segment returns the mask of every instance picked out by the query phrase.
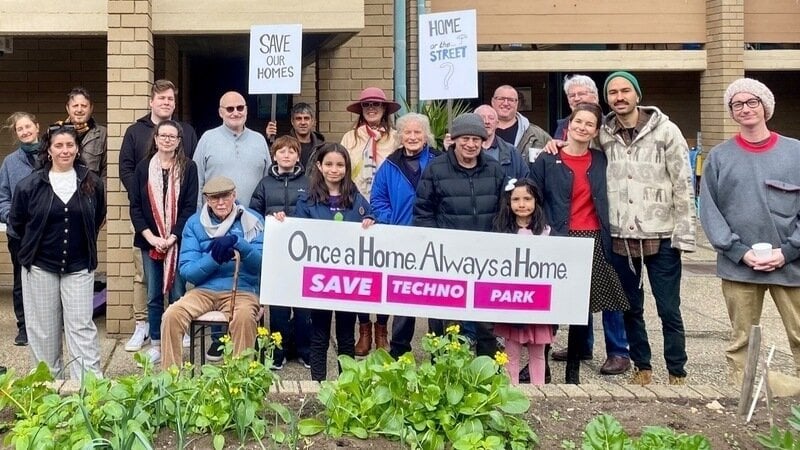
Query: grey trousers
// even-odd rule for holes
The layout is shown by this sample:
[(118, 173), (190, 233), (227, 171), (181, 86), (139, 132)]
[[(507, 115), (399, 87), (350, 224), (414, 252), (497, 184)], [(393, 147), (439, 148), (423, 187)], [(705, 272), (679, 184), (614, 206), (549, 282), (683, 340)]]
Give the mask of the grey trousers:
[(36, 266), (31, 266), (30, 270), (23, 268), (22, 283), (27, 333), (34, 363), (45, 362), (56, 379), (63, 379), (62, 342), (62, 329), (66, 338), (68, 350), (72, 358), (69, 363), (70, 374), (73, 379), (81, 380), (84, 372), (89, 371), (101, 376), (99, 343), (96, 326), (92, 319), (93, 309), (92, 299), (93, 293), (94, 273), (84, 270), (79, 272), (64, 274), (51, 273)]

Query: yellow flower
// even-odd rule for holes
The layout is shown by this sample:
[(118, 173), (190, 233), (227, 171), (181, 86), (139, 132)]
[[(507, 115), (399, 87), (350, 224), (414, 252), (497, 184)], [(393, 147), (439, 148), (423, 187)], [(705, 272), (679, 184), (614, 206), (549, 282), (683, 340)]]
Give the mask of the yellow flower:
[(180, 370), (176, 367), (178, 366), (173, 366), (169, 368), (169, 373), (174, 377), (178, 375), (179, 371)]
[(274, 342), (276, 346), (280, 347), (282, 342), (282, 336), (280, 332), (274, 332), (270, 335), (273, 342)]
[(183, 368), (185, 370), (192, 370), (193, 368), (193, 367), (192, 363), (187, 361), (187, 362), (184, 363)]
[(269, 330), (267, 328), (263, 327), (258, 327), (257, 330), (257, 335), (260, 337), (265, 337), (269, 334)]
[(411, 364), (414, 362), (413, 357), (408, 354), (403, 354), (398, 360), (398, 361), (404, 364)]
[(429, 332), (428, 334), (427, 332), (425, 336), (429, 338), (432, 338), (436, 336), (436, 334), (432, 332)]
[(498, 351), (495, 354), (494, 358), (498, 365), (502, 367), (506, 365), (509, 361), (508, 355), (504, 352)]
[(219, 340), (221, 343), (226, 344), (232, 341), (230, 335), (223, 335)]
[(461, 344), (457, 341), (452, 341), (449, 345), (450, 349), (456, 351), (461, 349)]
[(249, 368), (252, 369), (257, 369), (259, 365), (260, 364), (256, 361), (251, 361), (249, 365)]
[(240, 391), (238, 387), (233, 387), (229, 388), (229, 394), (235, 395), (239, 393)]
[(455, 324), (448, 326), (445, 331), (449, 334), (459, 334), (460, 332), (460, 327), (458, 324)]

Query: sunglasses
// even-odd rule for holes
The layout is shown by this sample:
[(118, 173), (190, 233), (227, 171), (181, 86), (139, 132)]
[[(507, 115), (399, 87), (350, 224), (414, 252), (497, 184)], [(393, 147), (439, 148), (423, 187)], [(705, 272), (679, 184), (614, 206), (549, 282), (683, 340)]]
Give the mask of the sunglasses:
[(72, 124), (54, 124), (49, 126), (47, 131), (49, 135), (50, 134), (63, 129), (69, 131), (74, 131), (76, 127)]
[(360, 104), (362, 108), (378, 108), (383, 106), (383, 102), (361, 102)]
[(243, 112), (246, 108), (246, 105), (235, 105), (237, 106), (233, 106), (221, 107), (228, 113), (232, 113), (235, 111), (239, 112)]

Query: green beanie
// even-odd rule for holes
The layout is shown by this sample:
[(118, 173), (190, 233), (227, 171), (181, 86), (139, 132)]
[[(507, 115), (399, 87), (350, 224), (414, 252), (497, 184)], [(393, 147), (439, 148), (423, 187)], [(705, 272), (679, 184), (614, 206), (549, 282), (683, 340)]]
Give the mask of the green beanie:
[(634, 75), (626, 71), (617, 71), (610, 74), (606, 79), (604, 84), (603, 93), (605, 99), (607, 100), (608, 97), (607, 90), (609, 84), (612, 79), (620, 77), (624, 78), (630, 82), (635, 90), (641, 102), (642, 92), (637, 79)]

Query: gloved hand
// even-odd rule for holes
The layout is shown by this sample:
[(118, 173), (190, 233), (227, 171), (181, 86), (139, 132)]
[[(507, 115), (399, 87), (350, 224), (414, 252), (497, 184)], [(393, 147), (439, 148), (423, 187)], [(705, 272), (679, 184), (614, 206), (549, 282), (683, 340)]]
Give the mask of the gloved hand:
[(233, 250), (238, 238), (233, 235), (226, 235), (218, 238), (214, 238), (210, 246), (211, 254), (212, 258), (219, 264), (223, 264), (233, 258), (234, 254)]

